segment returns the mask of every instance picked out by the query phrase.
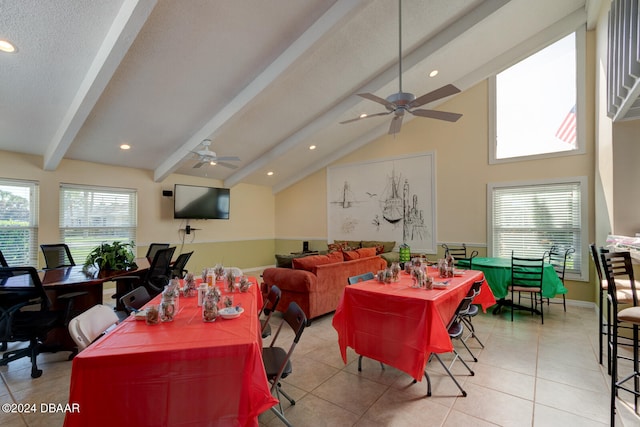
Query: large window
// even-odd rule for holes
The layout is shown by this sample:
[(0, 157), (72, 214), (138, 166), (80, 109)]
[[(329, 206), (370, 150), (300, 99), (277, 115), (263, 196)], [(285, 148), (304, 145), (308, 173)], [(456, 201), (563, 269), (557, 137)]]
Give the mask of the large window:
[(34, 182), (8, 180), (0, 179), (0, 248), (9, 266), (37, 266), (38, 242), (38, 184)]
[(577, 64), (584, 62), (583, 56), (584, 46), (584, 31), (570, 34), (499, 73), (491, 81), (490, 90), (493, 116), (490, 124), (492, 141), (490, 162), (495, 163), (540, 157), (545, 157), (580, 153), (584, 152), (581, 127), (582, 97), (578, 88), (583, 86), (584, 66), (578, 68)]
[(576, 251), (567, 264), (567, 275), (572, 278), (586, 280), (588, 263), (583, 261), (583, 247), (587, 239), (587, 177), (580, 177), (559, 180), (522, 183), (488, 184), (489, 252), (492, 256), (510, 258), (513, 250), (516, 255), (528, 257), (540, 257), (554, 245), (562, 250), (572, 247)]
[(60, 188), (60, 227), (61, 241), (68, 245), (77, 264), (83, 263), (90, 251), (101, 243), (116, 241), (126, 242), (135, 241), (136, 237), (136, 229), (137, 195), (135, 190), (63, 184)]

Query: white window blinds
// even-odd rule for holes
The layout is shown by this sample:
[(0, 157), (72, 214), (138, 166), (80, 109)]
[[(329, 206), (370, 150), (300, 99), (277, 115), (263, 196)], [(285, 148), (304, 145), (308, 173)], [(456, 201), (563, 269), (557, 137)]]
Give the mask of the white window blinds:
[(586, 237), (586, 178), (563, 182), (516, 185), (502, 185), (493, 184), (489, 185), (490, 229), (491, 251), (493, 256), (510, 258), (513, 250), (517, 256), (540, 257), (553, 246), (557, 246), (561, 251), (571, 247), (576, 251), (567, 263), (567, 274), (582, 276), (582, 246)]
[(60, 240), (68, 245), (77, 264), (83, 263), (90, 251), (101, 243), (117, 241), (126, 242), (135, 242), (137, 222), (137, 194), (135, 190), (125, 189), (62, 184), (60, 188)]
[(38, 244), (38, 184), (34, 182), (0, 179), (0, 249), (9, 266), (37, 266)]

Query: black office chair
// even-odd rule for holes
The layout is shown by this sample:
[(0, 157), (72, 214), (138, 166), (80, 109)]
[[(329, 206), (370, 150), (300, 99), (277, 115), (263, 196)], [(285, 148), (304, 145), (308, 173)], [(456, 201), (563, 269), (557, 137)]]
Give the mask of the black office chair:
[[(570, 258), (573, 253), (575, 253), (575, 249), (569, 248), (563, 251), (558, 248), (557, 246), (553, 246), (547, 254), (548, 261), (553, 267), (564, 286), (565, 280), (565, 276), (567, 259)], [(566, 313), (566, 298), (565, 294), (562, 294), (562, 303)], [(546, 298), (548, 307), (551, 304), (550, 299)]]
[(156, 252), (161, 249), (164, 249), (169, 248), (170, 244), (168, 243), (151, 243), (145, 256), (149, 262), (150, 263), (152, 262), (155, 257)]
[(7, 267), (9, 266), (1, 250), (0, 252), (0, 267)]
[(32, 267), (1, 267), (0, 272), (0, 342), (30, 342), (27, 347), (9, 351), (5, 351), (0, 362), (0, 367), (23, 357), (30, 357), (32, 366), (31, 377), (36, 378), (42, 376), (42, 371), (37, 366), (37, 357), (40, 352), (41, 346), (47, 335), (54, 328), (64, 326), (64, 310), (50, 310), (50, 302), (36, 270)]
[(273, 313), (276, 309), (281, 297), (281, 291), (276, 285), (272, 285), (269, 291), (262, 307), (258, 315), (259, 319), (263, 314), (267, 317), (260, 319), (261, 325), (261, 332), (262, 338), (266, 338), (271, 335), (271, 328), (269, 322), (271, 317)]
[(161, 249), (156, 252), (149, 268), (143, 276), (118, 276), (112, 279), (116, 282), (116, 294), (111, 297), (117, 300), (116, 310), (121, 311), (125, 309), (120, 304), (120, 298), (137, 287), (144, 286), (152, 298), (161, 293), (170, 280), (171, 270), (171, 260), (175, 251), (176, 247), (169, 247), (171, 248)]
[(75, 266), (76, 265), (71, 254), (69, 247), (65, 244), (42, 244), (40, 246), (44, 256), (47, 269)]
[(185, 267), (193, 253), (193, 252), (183, 253), (178, 256), (172, 267), (171, 278), (178, 278), (183, 279), (188, 271)]
[(515, 293), (529, 293), (531, 297), (531, 312), (534, 314), (538, 306), (538, 299), (540, 303), (541, 322), (544, 324), (543, 304), (542, 293), (542, 285), (544, 270), (544, 256), (540, 258), (532, 258), (516, 257), (512, 252), (511, 273), (511, 282), (507, 289), (511, 292), (512, 302), (511, 319), (513, 322), (514, 316), (514, 310), (518, 308), (515, 303)]
[[(296, 302), (291, 302), (284, 315), (269, 347), (263, 348), (263, 362), (267, 378), (271, 385), (271, 392), (275, 392), (276, 397), (279, 401), (278, 410), (275, 406), (270, 409), (288, 426), (292, 426), (286, 418), (284, 414), (280, 400), (280, 394), (286, 397), (293, 406), (295, 402), (287, 393), (282, 390), (280, 381), (292, 373), (291, 355), (299, 341), (307, 322), (306, 315)], [(287, 350), (281, 347), (274, 347), (284, 324), (287, 324), (293, 332), (293, 340), (290, 346)]]

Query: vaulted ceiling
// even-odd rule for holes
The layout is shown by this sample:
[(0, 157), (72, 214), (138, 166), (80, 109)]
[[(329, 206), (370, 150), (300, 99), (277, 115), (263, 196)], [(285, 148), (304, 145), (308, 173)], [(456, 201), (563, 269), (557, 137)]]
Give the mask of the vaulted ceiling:
[[(398, 91), (398, 1), (388, 0), (190, 0), (186, 1), (164, 0), (0, 0), (0, 39), (8, 39), (18, 47), (16, 53), (0, 53), (0, 149), (43, 156), (42, 168), (55, 171), (63, 158), (152, 170), (155, 181), (161, 181), (173, 172), (221, 180), (229, 187), (242, 182), (270, 186), (277, 192), (387, 132), (391, 116), (373, 117), (348, 124), (338, 123), (362, 114), (384, 112), (384, 107), (355, 95), (366, 91), (383, 98)], [(402, 5), (403, 90), (418, 96), (450, 83), (465, 90), (558, 35), (558, 26), (578, 28), (596, 14), (600, 0), (403, 0)], [(239, 156), (235, 169), (216, 164), (193, 168), (199, 161), (193, 151), (201, 150), (203, 140), (210, 139), (217, 156)], [(119, 150), (121, 143), (130, 144), (130, 151)], [(438, 110), (437, 101), (423, 107)], [(434, 69), (440, 71), (436, 77), (427, 76)]]

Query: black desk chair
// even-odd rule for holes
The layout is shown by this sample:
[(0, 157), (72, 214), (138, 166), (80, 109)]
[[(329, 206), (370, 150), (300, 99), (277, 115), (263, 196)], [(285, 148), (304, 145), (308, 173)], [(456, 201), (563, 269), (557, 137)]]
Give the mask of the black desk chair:
[(42, 371), (37, 366), (37, 357), (40, 352), (41, 346), (47, 335), (53, 329), (64, 325), (64, 311), (50, 311), (50, 302), (36, 270), (32, 267), (1, 267), (0, 272), (0, 341), (8, 343), (13, 342), (30, 342), (27, 347), (9, 351), (5, 351), (0, 362), (0, 367), (23, 357), (30, 357), (32, 366), (31, 377), (36, 378), (42, 376)]
[(166, 243), (151, 243), (145, 256), (149, 262), (150, 264), (153, 260), (158, 250), (163, 249), (169, 248), (170, 244)]
[(171, 278), (178, 278), (183, 279), (188, 271), (185, 267), (193, 253), (193, 252), (183, 253), (178, 256), (172, 267)]
[(70, 252), (68, 245), (64, 244), (42, 244), (40, 246), (44, 256), (47, 269), (75, 266), (76, 265)]
[(161, 293), (170, 280), (171, 270), (171, 261), (176, 248), (171, 246), (170, 248), (160, 249), (156, 252), (148, 270), (143, 276), (118, 276), (113, 279), (116, 283), (116, 294), (111, 297), (117, 300), (116, 308), (121, 311), (125, 309), (120, 304), (120, 298), (137, 287), (144, 286), (150, 294), (152, 298)]

